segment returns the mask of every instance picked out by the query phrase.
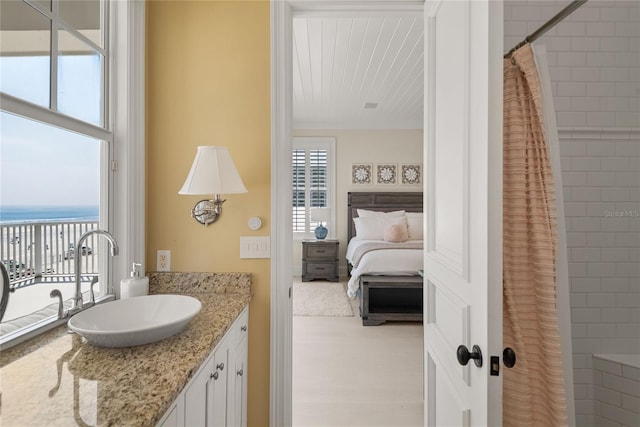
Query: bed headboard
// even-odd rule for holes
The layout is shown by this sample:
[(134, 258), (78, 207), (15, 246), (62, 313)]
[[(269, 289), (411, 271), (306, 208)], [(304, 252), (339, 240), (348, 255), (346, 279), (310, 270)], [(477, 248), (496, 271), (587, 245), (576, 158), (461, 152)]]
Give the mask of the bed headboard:
[(351, 240), (355, 235), (355, 228), (353, 218), (358, 217), (357, 209), (363, 209), (387, 212), (385, 211), (403, 210), (410, 212), (423, 212), (423, 192), (348, 192), (348, 214), (347, 229), (348, 231), (347, 242)]

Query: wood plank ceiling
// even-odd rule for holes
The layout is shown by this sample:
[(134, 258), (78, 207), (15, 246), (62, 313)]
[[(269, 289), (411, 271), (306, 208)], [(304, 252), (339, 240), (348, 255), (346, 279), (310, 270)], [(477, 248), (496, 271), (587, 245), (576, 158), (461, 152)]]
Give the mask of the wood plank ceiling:
[(423, 129), (423, 100), (424, 60), (423, 37), (424, 31), (422, 13), (397, 16), (311, 16), (293, 17), (293, 113), (294, 129)]

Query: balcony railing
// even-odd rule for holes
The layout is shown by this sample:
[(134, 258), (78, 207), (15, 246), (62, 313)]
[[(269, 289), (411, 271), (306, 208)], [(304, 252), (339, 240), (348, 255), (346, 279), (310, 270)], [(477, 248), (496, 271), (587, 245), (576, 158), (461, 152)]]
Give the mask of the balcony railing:
[(98, 221), (47, 221), (45, 222), (26, 222), (4, 223), (0, 224), (0, 259), (5, 265), (8, 272), (12, 289), (36, 283), (43, 280), (67, 279), (73, 276), (75, 271), (74, 258), (76, 249), (81, 251), (81, 270), (83, 274), (97, 274), (99, 270), (97, 248), (95, 234), (89, 237), (82, 248), (75, 248), (75, 244), (81, 235), (90, 230), (98, 228)]

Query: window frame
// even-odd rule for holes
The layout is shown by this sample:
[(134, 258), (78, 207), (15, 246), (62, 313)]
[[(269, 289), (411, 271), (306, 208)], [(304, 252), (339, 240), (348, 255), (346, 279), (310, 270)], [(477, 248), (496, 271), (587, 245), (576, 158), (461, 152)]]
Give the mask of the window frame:
[[(103, 18), (105, 27), (102, 34), (105, 54), (103, 63), (102, 126), (95, 125), (42, 106), (0, 92), (0, 103), (2, 111), (102, 140), (101, 165), (100, 227), (108, 230), (115, 236), (120, 248), (119, 257), (107, 257), (99, 262), (107, 268), (100, 272), (100, 282), (106, 285), (101, 289), (107, 296), (102, 300), (107, 301), (120, 296), (117, 277), (127, 277), (130, 264), (136, 262), (145, 263), (145, 159), (144, 104), (145, 46), (145, 2), (139, 1), (125, 2), (110, 0), (104, 0), (101, 9), (108, 12)], [(0, 340), (2, 347), (6, 349), (66, 322), (69, 318), (59, 319), (47, 319), (34, 325), (19, 336), (9, 335)], [(52, 54), (50, 96), (55, 97), (57, 90), (56, 66), (52, 63), (56, 46), (52, 46)], [(83, 42), (96, 46), (82, 34), (75, 32)], [(40, 10), (44, 9), (34, 0), (24, 1)], [(50, 107), (55, 106), (54, 99), (50, 99)]]
[[(326, 189), (327, 187), (326, 207), (330, 209), (330, 220), (328, 229), (329, 231), (327, 238), (334, 239), (337, 226), (336, 223), (336, 164), (336, 138), (332, 137), (293, 137), (292, 142), (292, 153), (296, 150), (327, 150), (327, 174), (326, 178), (327, 182)], [(305, 228), (309, 226), (309, 229), (304, 231), (297, 231), (293, 230), (293, 215), (292, 218), (292, 231), (294, 240), (301, 240), (315, 238), (314, 232), (309, 225), (309, 219), (305, 214)], [(312, 189), (305, 183), (305, 210), (308, 211), (310, 199), (308, 195)], [(291, 181), (292, 195), (295, 190), (293, 187), (293, 175)], [(293, 199), (290, 207), (293, 209)], [(307, 179), (311, 179), (307, 173)]]

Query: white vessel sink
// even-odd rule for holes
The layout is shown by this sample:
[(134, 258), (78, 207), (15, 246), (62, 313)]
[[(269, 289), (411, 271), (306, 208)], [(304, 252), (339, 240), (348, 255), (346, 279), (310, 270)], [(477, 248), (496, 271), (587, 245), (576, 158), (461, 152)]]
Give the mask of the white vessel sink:
[(195, 298), (181, 295), (150, 295), (118, 300), (98, 305), (74, 315), (68, 322), (68, 327), (83, 337), (91, 344), (102, 347), (126, 347), (146, 344), (161, 340), (176, 334), (184, 329), (187, 324), (201, 309), (201, 302)]

